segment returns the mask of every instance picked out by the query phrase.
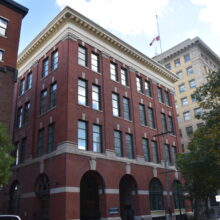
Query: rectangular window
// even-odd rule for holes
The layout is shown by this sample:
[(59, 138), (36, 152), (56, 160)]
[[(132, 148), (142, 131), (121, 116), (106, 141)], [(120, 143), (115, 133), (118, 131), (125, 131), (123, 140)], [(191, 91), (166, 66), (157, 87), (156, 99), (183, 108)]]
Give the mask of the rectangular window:
[(53, 151), (55, 148), (55, 123), (53, 123), (49, 125), (48, 128), (48, 153)]
[(93, 151), (99, 153), (103, 152), (102, 151), (102, 130), (100, 125), (93, 125)]
[(17, 128), (21, 128), (22, 126), (22, 122), (23, 118), (22, 120), (23, 113), (23, 109), (22, 106), (18, 108), (17, 115)]
[(92, 85), (92, 108), (97, 110), (101, 110), (101, 102), (100, 87), (96, 85)]
[(24, 162), (25, 158), (26, 144), (26, 140), (28, 139), (24, 138), (21, 140), (20, 148), (19, 151), (20, 151), (19, 154), (19, 163), (20, 163)]
[(200, 116), (202, 113), (201, 108), (195, 108), (194, 111), (195, 116)]
[(183, 73), (181, 72), (183, 71), (180, 71), (175, 74), (177, 75), (179, 79), (183, 79), (184, 77)]
[(152, 158), (154, 163), (159, 163), (159, 159), (158, 150), (157, 142), (153, 141), (151, 142), (152, 146)]
[(110, 63), (110, 71), (111, 79), (115, 81), (118, 81), (118, 75), (117, 64), (113, 63)]
[(155, 121), (154, 113), (153, 109), (149, 107), (148, 110), (148, 119), (150, 128), (156, 128)]
[(38, 131), (38, 143), (37, 148), (38, 146), (37, 151), (37, 155), (40, 156), (44, 154), (44, 138), (45, 140), (44, 133), (44, 128)]
[(174, 127), (173, 120), (172, 116), (168, 116), (168, 121), (170, 134), (174, 135), (175, 134)]
[(151, 86), (150, 82), (149, 81), (145, 81), (145, 94), (150, 97), (152, 97)]
[(185, 84), (184, 83), (180, 85), (179, 86), (179, 92), (181, 93), (186, 91)]
[(158, 100), (161, 104), (162, 103), (165, 101), (163, 99), (163, 95), (162, 88), (158, 87)]
[(184, 106), (188, 105), (188, 101), (187, 97), (185, 97), (181, 98), (182, 107), (183, 106)]
[(29, 73), (27, 76), (26, 86), (26, 90), (31, 89), (32, 85), (32, 73)]
[(49, 67), (49, 61), (47, 57), (44, 61), (43, 59), (42, 68), (42, 78), (47, 76), (48, 75)]
[(121, 68), (121, 81), (122, 85), (126, 86), (130, 85), (128, 83), (128, 74), (126, 69)]
[(167, 144), (164, 144), (164, 150), (165, 156), (164, 154), (165, 158), (165, 162), (169, 163), (170, 165), (172, 161), (171, 162), (170, 148), (171, 147)]
[(95, 53), (92, 52), (91, 57), (91, 69), (96, 72), (100, 72), (100, 62), (99, 55)]
[(184, 61), (186, 62), (190, 61), (190, 56), (191, 55), (187, 54), (185, 55), (184, 56)]
[(43, 90), (40, 95), (40, 115), (45, 113), (47, 109), (47, 90)]
[(26, 124), (28, 122), (30, 113), (30, 102), (26, 102), (24, 108), (24, 117), (23, 124)]
[(141, 104), (139, 104), (139, 116), (141, 125), (146, 126), (147, 126), (146, 114), (145, 109), (145, 105)]
[(8, 21), (0, 17), (0, 35), (5, 36), (6, 36), (7, 27), (8, 25)]
[(116, 156), (121, 157), (123, 156), (122, 145), (122, 135), (120, 131), (114, 131), (114, 140), (115, 152)]
[(137, 91), (141, 93), (143, 93), (142, 80), (140, 77), (136, 77), (136, 81)]
[(129, 98), (123, 97), (123, 103), (124, 115), (124, 119), (127, 120), (131, 120), (130, 106), (130, 102)]
[(180, 59), (175, 59), (177, 60), (174, 60), (175, 67), (176, 67), (180, 66), (181, 62), (180, 64)]
[(170, 97), (170, 95), (168, 91), (165, 91), (165, 102), (167, 106), (171, 106)]
[(169, 62), (168, 64), (165, 65), (166, 69), (171, 70), (171, 66)]
[(163, 134), (165, 132), (167, 132), (167, 126), (166, 115), (163, 113), (161, 113), (161, 118), (162, 126), (162, 130)]
[(194, 73), (192, 67), (191, 66), (187, 68), (186, 67), (187, 74), (190, 75)]
[(131, 134), (125, 134), (126, 145), (127, 157), (130, 159), (134, 159), (133, 144), (133, 138)]
[(196, 83), (195, 79), (191, 80), (189, 82), (189, 87), (192, 88), (196, 88)]
[(190, 112), (188, 111), (183, 113), (184, 119), (186, 121), (190, 120), (191, 118)]
[(115, 93), (112, 93), (112, 106), (113, 116), (120, 117), (120, 104), (119, 95)]
[(78, 149), (85, 150), (87, 150), (88, 146), (88, 127), (87, 122), (79, 120), (78, 123)]
[(24, 94), (25, 90), (25, 78), (24, 78), (20, 80), (20, 87), (19, 94), (20, 96)]
[(172, 146), (172, 156), (174, 163), (176, 160), (177, 154), (177, 150), (176, 146)]
[(0, 61), (3, 61), (4, 51), (2, 50), (0, 50)]
[(87, 88), (87, 81), (80, 79), (78, 79), (78, 104), (80, 104), (86, 106), (88, 105), (88, 101)]
[(193, 134), (193, 127), (192, 126), (188, 126), (187, 128), (186, 126), (186, 134), (189, 136)]
[(57, 90), (57, 83), (53, 83), (50, 87), (50, 94), (49, 107), (50, 109), (55, 107), (56, 105)]
[(51, 58), (51, 71), (56, 70), (54, 69), (58, 68), (58, 50), (57, 50), (53, 52)]
[(144, 155), (144, 157), (145, 161), (149, 162), (150, 161), (150, 157), (149, 144), (148, 139), (144, 138), (142, 138), (142, 144)]
[(83, 66), (87, 66), (87, 48), (83, 47), (84, 46), (79, 46), (78, 49), (78, 64), (82, 65)]
[(199, 128), (203, 127), (204, 123), (202, 122), (197, 124), (197, 128)]
[(192, 102), (197, 102), (196, 96), (192, 94), (191, 97)]

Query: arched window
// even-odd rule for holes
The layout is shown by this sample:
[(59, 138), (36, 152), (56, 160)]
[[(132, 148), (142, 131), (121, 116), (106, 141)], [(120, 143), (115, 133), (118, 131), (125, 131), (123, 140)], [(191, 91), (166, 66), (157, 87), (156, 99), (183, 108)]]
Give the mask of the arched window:
[(162, 186), (159, 180), (155, 178), (153, 178), (150, 183), (149, 189), (150, 205), (150, 209), (153, 210), (164, 210), (164, 206), (163, 193)]
[(178, 181), (174, 181), (173, 186), (173, 192), (174, 208), (177, 209), (184, 208), (184, 201), (182, 187), (180, 182)]
[(9, 207), (9, 213), (12, 214), (19, 214), (19, 210), (20, 198), (20, 186), (18, 182), (19, 181), (15, 181), (11, 186), (10, 192)]

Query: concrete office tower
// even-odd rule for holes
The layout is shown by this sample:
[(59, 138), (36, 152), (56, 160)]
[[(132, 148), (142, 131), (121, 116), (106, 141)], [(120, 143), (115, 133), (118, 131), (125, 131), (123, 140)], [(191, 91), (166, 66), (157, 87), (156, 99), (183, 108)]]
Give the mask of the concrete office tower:
[(155, 57), (153, 59), (157, 61), (163, 65), (169, 70), (178, 76), (179, 80), (175, 84), (175, 100), (180, 131), (182, 148), (186, 151), (187, 144), (189, 140), (190, 135), (201, 125), (202, 121), (195, 118), (196, 114), (201, 114), (201, 109), (200, 109), (196, 100), (192, 95), (196, 88), (206, 82), (206, 77), (209, 72), (216, 71), (220, 68), (220, 59), (218, 55), (214, 52), (198, 37), (192, 39), (188, 39), (170, 49)]
[[(19, 213), (24, 220), (45, 219), (61, 220), (68, 219), (134, 219), (164, 219), (172, 212), (173, 216), (178, 216), (180, 212), (180, 204), (183, 215), (189, 211), (188, 207), (184, 205), (178, 186), (183, 181), (175, 169), (174, 164), (176, 153), (181, 152), (174, 98), (174, 92), (173, 83), (177, 81), (177, 77), (164, 67), (141, 53), (82, 15), (67, 6), (26, 48), (20, 55), (18, 59), (19, 80), (17, 86), (16, 109), (16, 127), (14, 133), (14, 142), (17, 146), (16, 163), (13, 169), (13, 177), (6, 189), (5, 208), (14, 213)], [(168, 130), (174, 131), (163, 135)], [(165, 159), (167, 166), (166, 170), (164, 166)]]
[(17, 3), (11, 0), (1, 0), (0, 3), (0, 92), (0, 122), (2, 123), (12, 132), (13, 123), (11, 124), (13, 104), (13, 100), (14, 84), (17, 79), (17, 73), (16, 66), (18, 49), (20, 34), (21, 24), (23, 17), (28, 13), (28, 9)]

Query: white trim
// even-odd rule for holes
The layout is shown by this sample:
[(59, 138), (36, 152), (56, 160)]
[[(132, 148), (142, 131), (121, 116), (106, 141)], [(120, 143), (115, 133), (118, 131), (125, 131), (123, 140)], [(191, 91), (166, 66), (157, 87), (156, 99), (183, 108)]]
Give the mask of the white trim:
[(54, 188), (50, 189), (50, 194), (65, 193), (79, 193), (80, 191), (80, 187), (57, 187), (59, 188)]
[(119, 189), (106, 189), (104, 190), (105, 194), (119, 194)]
[(36, 197), (36, 194), (34, 192), (31, 192), (27, 193), (23, 193), (21, 196), (21, 198), (32, 198)]
[(138, 195), (149, 195), (149, 191), (147, 190), (138, 190)]

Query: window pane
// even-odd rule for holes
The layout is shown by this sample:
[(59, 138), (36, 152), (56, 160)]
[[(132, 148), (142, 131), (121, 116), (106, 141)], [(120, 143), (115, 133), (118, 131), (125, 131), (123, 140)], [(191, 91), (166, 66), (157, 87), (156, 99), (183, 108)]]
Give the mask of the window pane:
[(153, 141), (151, 142), (152, 144), (152, 150), (153, 156), (152, 154), (153, 158), (153, 162), (155, 163), (159, 163), (159, 159), (158, 150), (157, 142)]
[(191, 66), (186, 69), (188, 75), (189, 75), (193, 74), (193, 70)]
[(113, 116), (115, 116), (119, 117), (120, 116), (119, 101), (119, 96), (117, 94), (113, 93), (112, 96), (112, 106)]
[(146, 118), (145, 107), (143, 104), (139, 104), (139, 113), (140, 121), (141, 125), (147, 126), (147, 122)]
[(115, 81), (118, 81), (118, 74), (117, 69), (117, 65), (113, 63), (110, 63), (110, 69), (111, 79)]
[(163, 95), (162, 88), (159, 88), (158, 86), (158, 99), (160, 103), (163, 103), (164, 102), (163, 98)]
[(155, 128), (156, 127), (155, 124), (154, 112), (152, 108), (149, 107), (148, 110), (148, 116), (149, 124), (150, 128)]
[(128, 86), (128, 77), (127, 70), (123, 69), (121, 69), (121, 81), (122, 85), (127, 86)]
[(101, 146), (101, 126), (97, 125), (93, 125), (93, 150), (94, 152), (98, 152), (100, 153), (102, 151)]
[(122, 136), (120, 131), (114, 131), (114, 140), (115, 152), (116, 156), (122, 157)]
[(150, 161), (150, 157), (149, 146), (148, 139), (143, 138), (142, 140), (142, 144), (143, 148), (144, 156), (145, 161), (149, 162)]
[(46, 77), (48, 74), (49, 67), (49, 63), (48, 58), (44, 60), (42, 66), (42, 77)]
[(87, 103), (87, 82), (83, 80), (79, 79), (78, 82), (78, 104), (85, 105), (86, 107)]
[(0, 18), (0, 35), (1, 35), (5, 36), (6, 34), (7, 27), (8, 23), (8, 21), (2, 18)]
[(85, 66), (87, 66), (87, 49), (81, 46), (79, 46), (78, 51), (78, 64)]
[(138, 92), (143, 93), (142, 82), (141, 78), (140, 77), (136, 77), (136, 82), (137, 90)]
[(133, 145), (133, 139), (131, 134), (127, 134), (125, 135), (126, 141), (126, 146), (127, 156), (129, 159), (133, 159), (134, 158)]
[(123, 100), (124, 115), (124, 119), (129, 120), (131, 120), (130, 110), (130, 106), (129, 99), (124, 97)]
[(56, 51), (52, 53), (51, 62), (51, 70), (55, 70), (58, 66), (58, 51)]
[(166, 115), (163, 113), (161, 113), (161, 118), (162, 126), (162, 130), (163, 134), (165, 132), (167, 132), (167, 126)]
[(91, 69), (96, 72), (100, 72), (99, 65), (99, 55), (94, 53), (92, 53), (91, 56)]
[(150, 82), (149, 81), (145, 81), (145, 92), (147, 96), (152, 97), (151, 89)]
[(100, 99), (100, 87), (95, 85), (93, 85), (92, 88), (92, 108), (97, 110), (101, 110)]
[(87, 150), (87, 123), (83, 121), (78, 121), (78, 148), (83, 150)]

